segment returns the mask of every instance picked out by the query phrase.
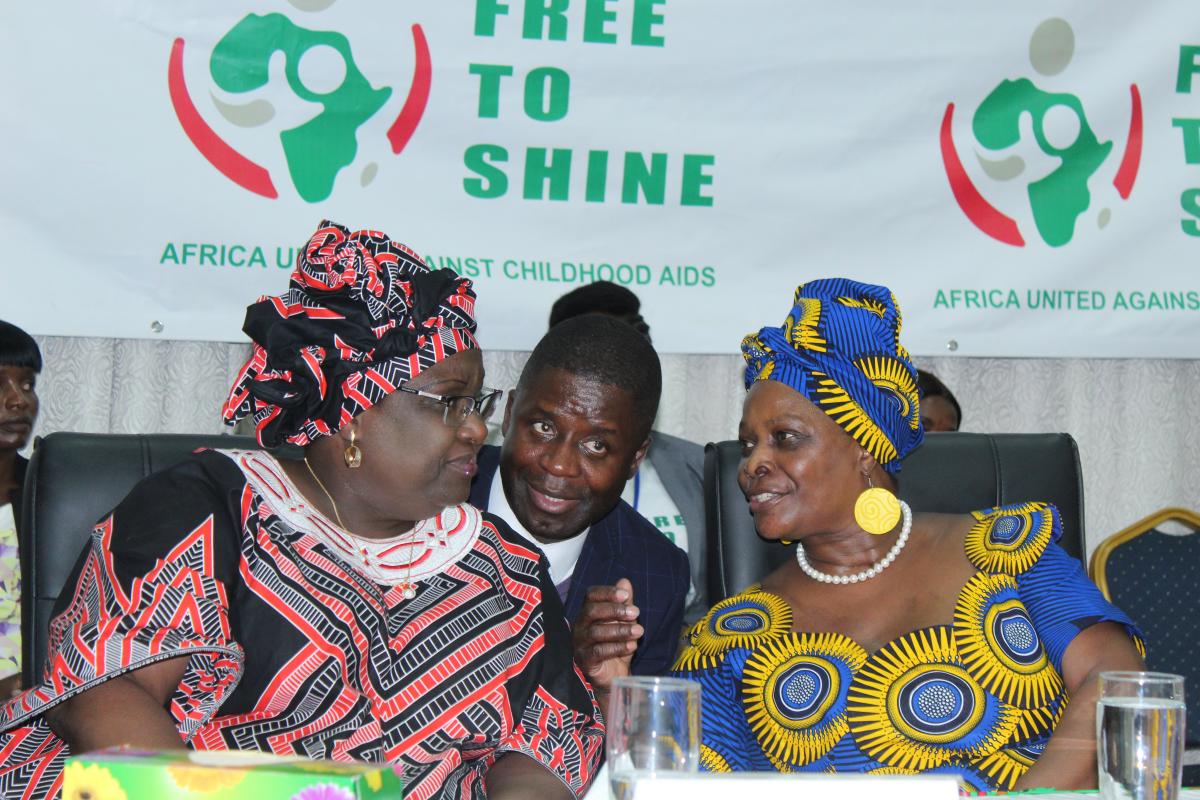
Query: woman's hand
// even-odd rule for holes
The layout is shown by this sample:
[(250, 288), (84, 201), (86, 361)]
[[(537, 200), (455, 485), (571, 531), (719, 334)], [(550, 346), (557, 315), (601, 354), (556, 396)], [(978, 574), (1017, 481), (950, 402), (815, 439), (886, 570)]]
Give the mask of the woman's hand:
[(590, 588), (572, 631), (574, 656), (595, 691), (601, 710), (606, 709), (608, 693), (614, 678), (629, 675), (632, 656), (645, 629), (636, 622), (640, 610), (633, 603), (633, 589), (629, 580), (622, 578), (613, 586), (598, 586)]
[(22, 688), (20, 672), (0, 679), (0, 703), (7, 701), (21, 692)]
[(573, 800), (574, 795), (559, 779), (546, 768), (526, 755), (516, 752), (508, 752), (501, 755), (488, 770), (485, 779), (489, 800), (504, 800), (509, 797), (515, 800), (525, 800), (532, 798), (551, 800)]
[(184, 675), (190, 657), (184, 655), (137, 669), (114, 677), (58, 704), (46, 712), (46, 720), (52, 731), (67, 743), (72, 752), (80, 753), (107, 747), (126, 745), (149, 749), (181, 749), (185, 747), (174, 720), (164, 707)]
[(1093, 789), (1097, 787), (1095, 707), (1099, 696), (1099, 673), (1111, 670), (1144, 670), (1144, 663), (1124, 627), (1116, 623), (1104, 622), (1089, 627), (1079, 633), (1068, 647), (1063, 659), (1063, 674), (1069, 701), (1063, 716), (1051, 737), (1041, 757), (1017, 783), (1013, 790), (1036, 788), (1054, 788), (1062, 790)]

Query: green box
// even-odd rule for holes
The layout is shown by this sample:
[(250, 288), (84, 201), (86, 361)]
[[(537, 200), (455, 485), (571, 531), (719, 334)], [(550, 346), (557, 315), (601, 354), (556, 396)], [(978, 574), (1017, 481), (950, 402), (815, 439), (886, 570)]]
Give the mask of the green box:
[(70, 757), (65, 764), (64, 797), (89, 797), (95, 800), (277, 800), (400, 800), (403, 795), (402, 781), (392, 768), (366, 764), (306, 760), (248, 751), (141, 751), (124, 748), (113, 748)]

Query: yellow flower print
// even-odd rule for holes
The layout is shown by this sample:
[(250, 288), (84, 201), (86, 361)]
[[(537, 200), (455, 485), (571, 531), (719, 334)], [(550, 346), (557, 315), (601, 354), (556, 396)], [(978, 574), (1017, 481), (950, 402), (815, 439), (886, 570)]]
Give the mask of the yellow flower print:
[(178, 788), (200, 794), (205, 794), (236, 786), (245, 778), (246, 771), (237, 769), (221, 769), (206, 767), (172, 765), (167, 767), (167, 771), (172, 780)]
[(85, 765), (72, 761), (67, 764), (64, 774), (63, 800), (127, 800), (127, 796), (117, 781), (106, 768), (98, 765)]

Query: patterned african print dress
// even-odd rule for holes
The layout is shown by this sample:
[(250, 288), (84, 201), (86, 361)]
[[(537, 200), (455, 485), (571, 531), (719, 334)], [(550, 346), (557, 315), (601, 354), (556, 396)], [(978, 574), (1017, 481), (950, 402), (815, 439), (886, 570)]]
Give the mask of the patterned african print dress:
[(49, 651), (43, 683), (0, 708), (0, 797), (42, 798), (59, 792), (67, 745), (50, 731), (42, 713), (64, 697), (121, 673), (179, 654), (189, 655), (185, 677), (169, 700), (169, 711), (188, 746), (198, 750), (256, 750), (315, 758), (392, 764), (404, 776), (407, 798), (484, 798), (486, 769), (502, 752), (519, 752), (541, 763), (578, 795), (586, 788), (602, 755), (604, 732), (590, 688), (572, 661), (569, 633), (559, 600), (534, 547), (469, 505), (451, 508), (417, 526), (407, 570), (420, 586), (414, 599), (404, 600), (401, 589), (373, 582), (366, 576), (386, 563), (358, 564), (343, 532), (306, 504), (277, 462), (265, 453), (206, 451), (139, 484), (95, 530), (51, 624)]
[(912, 631), (871, 654), (844, 634), (794, 632), (791, 607), (782, 599), (755, 586), (714, 606), (689, 632), (690, 644), (675, 663), (676, 674), (702, 683), (702, 768), (711, 771), (769, 770), (883, 774), (952, 773), (978, 792), (1011, 788), (1041, 754), (1067, 703), (1062, 676), (1062, 657), (1074, 637), (1085, 627), (1106, 620), (1123, 624), (1141, 649), (1139, 636), (1130, 618), (1106, 601), (1075, 560), (1057, 545), (1062, 523), (1055, 507), (1033, 502), (973, 513), (976, 521), (966, 539), (966, 553), (976, 571), (959, 592), (952, 624)]

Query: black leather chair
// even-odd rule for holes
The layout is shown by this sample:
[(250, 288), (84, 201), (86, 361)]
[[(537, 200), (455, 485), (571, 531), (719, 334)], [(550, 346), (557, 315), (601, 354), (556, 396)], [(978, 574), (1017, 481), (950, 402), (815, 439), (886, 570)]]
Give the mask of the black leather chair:
[[(1056, 504), (1062, 516), (1064, 529), (1061, 545), (1078, 559), (1083, 551), (1083, 490), (1077, 445), (1068, 434), (982, 434), (978, 433), (928, 433), (923, 444), (906, 458), (899, 476), (899, 495), (916, 511), (959, 513), (1023, 501), (1044, 501)], [(723, 441), (706, 445), (705, 482), (709, 599), (713, 603), (737, 593), (792, 557), (791, 550), (758, 538), (747, 503), (736, 482), (741, 449), (737, 441)]]
[(19, 542), (22, 565), (22, 664), (24, 685), (30, 686), (40, 679), (47, 644), (48, 626), (56, 599), (70, 576), (95, 523), (111, 510), (142, 478), (177, 463), (199, 448), (250, 449), (259, 447), (252, 438), (238, 436), (153, 434), (149, 435), (93, 434), (58, 432), (37, 440), (26, 477)]

